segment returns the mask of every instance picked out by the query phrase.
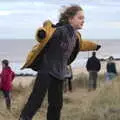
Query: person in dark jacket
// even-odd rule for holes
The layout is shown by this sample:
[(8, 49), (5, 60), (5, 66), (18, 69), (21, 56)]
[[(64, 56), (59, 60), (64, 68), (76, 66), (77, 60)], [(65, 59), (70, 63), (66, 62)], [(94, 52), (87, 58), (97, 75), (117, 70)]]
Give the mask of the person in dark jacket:
[(0, 74), (0, 88), (3, 93), (3, 94), (5, 98), (6, 105), (7, 109), (9, 109), (10, 111), (11, 107), (11, 99), (10, 95), (12, 88), (12, 82), (15, 76), (14, 72), (12, 71), (9, 65), (9, 61), (5, 59), (5, 60), (2, 61), (2, 72)]
[(88, 88), (89, 91), (94, 90), (96, 89), (97, 85), (97, 81), (98, 71), (100, 70), (101, 66), (100, 61), (96, 56), (96, 52), (92, 52), (92, 57), (89, 58), (86, 65), (87, 70), (89, 73), (89, 79), (88, 84), (89, 90)]
[(111, 55), (108, 60), (108, 62), (106, 66), (107, 73), (106, 74), (106, 80), (111, 80), (117, 76), (117, 71), (115, 62), (113, 62), (114, 59)]
[[(38, 60), (36, 71), (38, 72), (33, 89), (31, 94), (27, 102), (21, 112), (19, 120), (32, 120), (33, 117), (41, 106), (42, 103), (45, 96), (48, 90), (48, 105), (47, 116), (47, 120), (60, 120), (61, 108), (62, 110), (63, 102), (63, 82), (65, 79), (66, 72), (67, 70), (67, 66), (74, 60), (76, 56), (79, 51), (79, 41), (76, 40), (76, 34), (75, 34), (78, 29), (82, 29), (82, 27), (84, 23), (84, 15), (83, 11), (81, 7), (76, 5), (74, 5), (67, 8), (66, 9), (60, 16), (59, 22), (56, 26), (55, 25), (56, 29), (49, 41), (41, 52), (37, 57), (37, 62)], [(39, 32), (38, 36), (43, 38), (47, 35), (43, 33), (45, 32), (43, 31), (39, 31)], [(94, 45), (93, 49), (88, 49), (91, 50), (98, 50), (100, 47), (100, 45)], [(77, 51), (76, 49), (77, 46)]]

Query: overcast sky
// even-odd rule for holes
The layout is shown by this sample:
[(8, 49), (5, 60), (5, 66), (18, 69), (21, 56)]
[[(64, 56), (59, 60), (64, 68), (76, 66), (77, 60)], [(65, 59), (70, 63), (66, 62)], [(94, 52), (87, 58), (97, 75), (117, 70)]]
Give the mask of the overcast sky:
[(88, 39), (99, 39), (97, 40), (104, 39), (120, 39), (120, 0), (18, 0), (1, 0), (0, 3), (0, 39), (22, 39), (20, 38), (27, 39), (34, 39), (35, 32), (38, 27), (42, 24), (44, 20), (49, 19), (54, 22), (56, 23), (58, 19), (60, 10), (63, 6), (67, 6), (73, 4), (77, 4), (82, 6), (84, 10), (85, 16), (85, 23), (83, 28), (84, 29), (79, 31), (82, 33), (83, 38)]

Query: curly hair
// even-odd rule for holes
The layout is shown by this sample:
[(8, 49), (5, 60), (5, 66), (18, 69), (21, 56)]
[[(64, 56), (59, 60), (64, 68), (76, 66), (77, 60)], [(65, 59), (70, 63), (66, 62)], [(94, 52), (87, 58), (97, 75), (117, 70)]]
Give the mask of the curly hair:
[(71, 18), (75, 16), (78, 11), (83, 11), (83, 10), (80, 6), (76, 5), (71, 5), (71, 6), (66, 8), (65, 11), (60, 14), (59, 23), (63, 25), (66, 24), (70, 23), (69, 22), (69, 20), (68, 22), (69, 18)]

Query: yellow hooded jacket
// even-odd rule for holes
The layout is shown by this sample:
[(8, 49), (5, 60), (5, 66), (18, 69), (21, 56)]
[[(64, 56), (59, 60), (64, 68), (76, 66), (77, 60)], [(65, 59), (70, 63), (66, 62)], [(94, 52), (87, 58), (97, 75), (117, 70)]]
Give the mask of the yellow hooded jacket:
[[(28, 53), (27, 58), (25, 62), (25, 63), (21, 69), (27, 68), (31, 68), (31, 66), (35, 61), (40, 54), (43, 49), (46, 45), (52, 36), (56, 29), (56, 28), (52, 26), (52, 22), (48, 20), (44, 22), (43, 27), (39, 28), (36, 33), (36, 36), (35, 37), (38, 42), (35, 46), (33, 46), (32, 50)], [(93, 42), (89, 41), (85, 40), (87, 41), (81, 39), (81, 36), (79, 32), (77, 32), (76, 35), (79, 42), (79, 51), (85, 51), (96, 50), (97, 46), (97, 44)], [(40, 31), (43, 30), (46, 34), (45, 38), (43, 38), (41, 39), (38, 35), (39, 31)]]

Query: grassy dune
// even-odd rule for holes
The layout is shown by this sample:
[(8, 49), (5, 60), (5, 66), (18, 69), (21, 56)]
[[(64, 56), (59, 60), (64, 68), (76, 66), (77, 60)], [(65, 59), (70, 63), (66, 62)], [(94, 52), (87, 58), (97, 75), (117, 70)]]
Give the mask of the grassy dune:
[[(74, 88), (72, 93), (68, 93), (70, 92), (64, 94), (64, 105), (62, 111), (61, 120), (120, 120), (120, 78), (113, 80), (113, 82), (106, 84), (105, 84), (103, 79), (104, 79), (103, 75), (101, 75), (99, 76), (100, 84), (97, 89), (96, 91), (88, 92), (87, 89), (87, 77), (89, 77), (85, 74), (81, 74), (83, 75), (76, 75), (78, 76), (74, 77), (73, 86)], [(0, 120), (18, 120), (19, 115), (21, 110), (27, 99), (32, 89), (33, 81), (32, 84), (26, 87), (23, 87), (21, 84), (13, 89), (12, 96), (12, 110), (10, 111), (6, 110), (4, 103), (4, 99), (1, 94), (0, 97)], [(37, 113), (34, 117), (33, 120), (44, 120), (46, 115), (47, 101), (46, 99), (42, 105), (42, 107)]]

